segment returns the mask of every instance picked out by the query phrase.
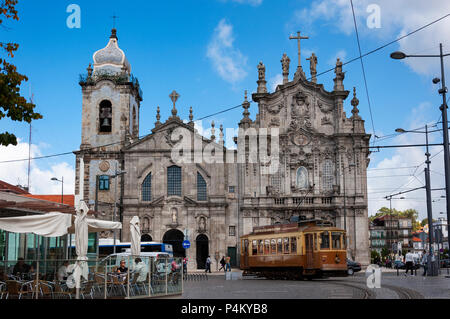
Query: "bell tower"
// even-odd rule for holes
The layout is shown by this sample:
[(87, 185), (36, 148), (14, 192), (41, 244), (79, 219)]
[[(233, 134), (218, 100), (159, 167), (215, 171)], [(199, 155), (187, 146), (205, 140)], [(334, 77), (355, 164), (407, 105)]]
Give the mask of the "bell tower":
[[(109, 202), (107, 194), (110, 186), (115, 181), (109, 180), (107, 176), (114, 176), (116, 167), (119, 171), (122, 166), (121, 150), (124, 146), (139, 138), (139, 122), (140, 104), (142, 100), (142, 93), (138, 81), (131, 73), (131, 66), (124, 52), (118, 46), (117, 30), (113, 28), (106, 47), (93, 53), (93, 65), (90, 63), (85, 74), (81, 75), (79, 83), (82, 89), (82, 122), (80, 151), (74, 152), (77, 156), (75, 194), (81, 199), (85, 200), (92, 207), (102, 196), (102, 202)], [(102, 178), (99, 189), (98, 175)], [(120, 184), (116, 193), (120, 195)]]

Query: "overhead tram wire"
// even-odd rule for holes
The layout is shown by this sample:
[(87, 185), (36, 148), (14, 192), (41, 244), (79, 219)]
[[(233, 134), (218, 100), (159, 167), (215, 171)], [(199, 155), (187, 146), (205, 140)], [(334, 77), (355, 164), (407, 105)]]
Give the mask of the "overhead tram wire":
[[(74, 152), (80, 151), (82, 150), (76, 150), (78, 151), (72, 151), (61, 153), (43, 156), (29, 158), (23, 159), (0, 161), (0, 164), (7, 163), (19, 162), (31, 160), (35, 160), (64, 156), (69, 155), (73, 155)], [(198, 119), (193, 119), (193, 122), (199, 121), (225, 112), (242, 107), (243, 103), (239, 105), (214, 113)], [(98, 148), (116, 145), (121, 143), (124, 141), (117, 141), (115, 142), (114, 142), (97, 146), (84, 149), (83, 150), (84, 151), (97, 150)], [(147, 134), (145, 135), (139, 136), (138, 139), (142, 139), (152, 134)], [(170, 130), (170, 128), (166, 128), (168, 129), (163, 129), (158, 131), (158, 132), (162, 132)], [(249, 101), (250, 105), (254, 101)]]
[[(391, 45), (428, 27), (450, 16), (450, 13), (449, 13), (421, 27), (410, 32), (405, 35), (400, 37), (370, 51), (346, 62), (343, 62), (342, 66), (347, 65), (372, 54), (385, 48)], [(68, 152), (50, 155), (32, 158), (30, 160), (39, 159), (43, 159), (48, 158), (69, 155), (74, 153), (72, 152)], [(241, 106), (241, 105), (227, 109), (205, 117), (201, 119), (203, 119), (232, 110)], [(316, 77), (323, 75), (335, 70), (335, 68), (333, 67), (317, 74), (316, 73)], [(1, 161), (0, 164), (5, 163), (25, 161), (29, 160), (27, 159), (14, 160), (6, 161)], [(117, 144), (121, 143), (121, 141), (114, 143), (94, 147), (97, 148)], [(312, 78), (312, 77), (306, 78), (309, 82)], [(251, 103), (253, 101), (248, 101)], [(148, 136), (145, 135), (141, 137)]]
[(374, 124), (371, 105), (369, 91), (367, 81), (364, 64), (362, 56), (362, 54), (360, 42), (358, 29), (355, 14), (352, 0), (350, 0), (352, 11), (357, 41), (359, 53), (359, 56), (361, 64), (364, 81), (367, 99), (369, 108), (369, 112), (371, 120), (372, 128), (374, 136), (374, 138), (372, 143), (374, 146), (376, 137)]

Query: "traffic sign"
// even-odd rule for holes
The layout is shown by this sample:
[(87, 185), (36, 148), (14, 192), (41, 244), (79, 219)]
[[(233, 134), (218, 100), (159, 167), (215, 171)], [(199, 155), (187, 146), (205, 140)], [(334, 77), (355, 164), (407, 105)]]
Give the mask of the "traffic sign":
[(190, 248), (190, 241), (186, 240), (184, 242), (183, 240), (182, 246), (185, 250), (186, 249)]

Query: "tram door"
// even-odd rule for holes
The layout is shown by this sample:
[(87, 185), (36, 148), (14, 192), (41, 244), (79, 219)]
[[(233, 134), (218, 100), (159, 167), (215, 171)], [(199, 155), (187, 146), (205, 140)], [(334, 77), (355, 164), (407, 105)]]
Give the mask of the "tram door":
[(248, 267), (248, 263), (249, 247), (249, 243), (248, 239), (245, 239), (243, 242), (243, 250), (244, 254), (243, 267)]
[(305, 236), (306, 256), (306, 268), (310, 269), (314, 268), (313, 252), (314, 244), (313, 238), (313, 234), (306, 234)]

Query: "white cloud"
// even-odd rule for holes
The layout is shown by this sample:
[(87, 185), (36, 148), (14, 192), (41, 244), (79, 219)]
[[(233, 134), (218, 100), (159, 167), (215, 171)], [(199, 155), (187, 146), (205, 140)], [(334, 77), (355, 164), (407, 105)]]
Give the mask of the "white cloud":
[[(75, 176), (74, 168), (66, 162), (61, 161), (51, 165), (49, 169), (44, 169), (38, 166), (40, 160), (31, 161), (30, 170), (30, 177), (31, 193), (36, 194), (61, 194), (61, 183), (50, 180), (53, 176), (59, 179), (64, 176), (64, 194), (74, 194)], [(9, 163), (0, 163), (0, 179), (13, 185), (21, 184), (26, 187), (28, 180), (28, 161), (20, 161)], [(28, 158), (28, 143), (22, 143), (19, 138), (17, 146), (10, 145), (9, 147), (0, 146), (0, 162), (5, 161), (23, 159)], [(41, 150), (46, 145), (36, 145), (32, 144), (31, 149), (31, 157), (42, 156)]]
[(336, 63), (338, 57), (342, 62), (345, 62), (347, 58), (347, 52), (344, 50), (339, 50), (334, 56), (327, 61), (328, 65), (335, 67)]
[(269, 86), (270, 92), (275, 92), (276, 88), (278, 85), (283, 83), (283, 78), (282, 74), (278, 74), (273, 77), (269, 79)]
[[(404, 35), (441, 17), (446, 13), (450, 12), (450, 2), (437, 0), (422, 1), (398, 0), (394, 1), (388, 0), (362, 0), (353, 2), (359, 31), (361, 36), (365, 37), (382, 39), (386, 42)], [(318, 24), (318, 20), (330, 26), (331, 30), (350, 35), (354, 33), (354, 25), (351, 7), (349, 0), (321, 0), (312, 2), (309, 8), (295, 11), (293, 19), (293, 24), (301, 24), (303, 29), (311, 29)], [(446, 52), (450, 51), (450, 19), (449, 17), (399, 42), (399, 49), (409, 54), (439, 54), (439, 42), (443, 43)], [(414, 72), (426, 75), (433, 75), (439, 71), (439, 63), (438, 59), (411, 58), (404, 60)], [(372, 4), (376, 4), (380, 7), (381, 28), (368, 28), (368, 22), (372, 13), (367, 11), (367, 7)], [(394, 45), (392, 51), (396, 50)]]
[(207, 48), (207, 57), (212, 61), (214, 68), (221, 78), (233, 85), (242, 80), (247, 76), (247, 72), (245, 70), (247, 62), (247, 57), (243, 55), (240, 51), (233, 46), (234, 41), (233, 30), (233, 26), (227, 23), (223, 18), (215, 29), (213, 36)]
[[(375, 214), (380, 207), (389, 207), (389, 201), (384, 198), (385, 196), (424, 186), (425, 151), (425, 147), (413, 147), (411, 148), (398, 148), (392, 156), (386, 157), (375, 166), (370, 166), (368, 173), (369, 215)], [(425, 190), (421, 189), (411, 192), (398, 195), (392, 201), (392, 208), (402, 210), (410, 208), (416, 209), (419, 213), (419, 218), (422, 219), (426, 217), (426, 203)], [(432, 189), (445, 188), (443, 156), (442, 147), (430, 147), (431, 156), (436, 156), (431, 161), (431, 185)], [(423, 127), (432, 106), (430, 103), (423, 103), (413, 110), (411, 115), (406, 124), (408, 125), (404, 129), (409, 130)], [(398, 136), (390, 142), (395, 145), (406, 144), (425, 144), (425, 134), (415, 133), (406, 133)], [(438, 216), (439, 212), (445, 211), (445, 200), (441, 200), (439, 196), (446, 194), (442, 191), (432, 191), (432, 198), (434, 199), (433, 206), (434, 217)], [(438, 132), (429, 135), (430, 143), (438, 143), (442, 142), (442, 135)], [(379, 156), (378, 153), (372, 153), (372, 160)], [(431, 131), (442, 127), (438, 126), (430, 129)]]

